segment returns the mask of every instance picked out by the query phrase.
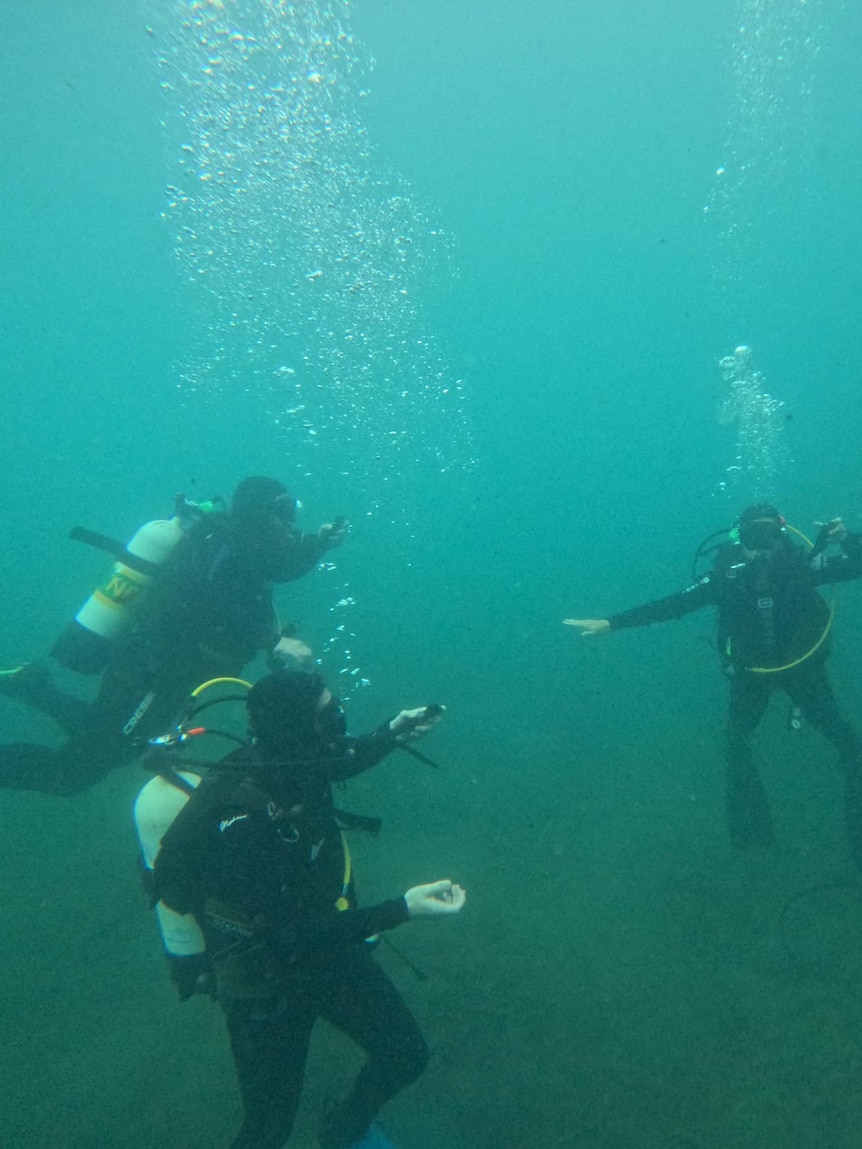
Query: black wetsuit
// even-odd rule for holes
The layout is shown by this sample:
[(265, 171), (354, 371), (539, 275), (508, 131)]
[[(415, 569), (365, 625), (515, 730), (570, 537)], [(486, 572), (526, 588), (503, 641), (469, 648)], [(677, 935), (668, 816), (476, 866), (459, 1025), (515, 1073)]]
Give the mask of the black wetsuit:
[(817, 591), (817, 586), (862, 578), (862, 534), (846, 534), (840, 555), (819, 554), (812, 562), (802, 548), (785, 539), (775, 554), (746, 561), (742, 546), (728, 544), (720, 550), (714, 571), (679, 593), (610, 617), (612, 630), (672, 620), (710, 605), (718, 608), (717, 645), (731, 683), (726, 745), (728, 827), (734, 845), (767, 844), (773, 839), (769, 804), (753, 761), (750, 740), (766, 708), (772, 690), (783, 690), (813, 726), (837, 747), (845, 779), (845, 813), (850, 844), (857, 865), (862, 867), (862, 744), (855, 730), (840, 716), (824, 666), (829, 646), (830, 607)]
[(225, 1012), (244, 1108), (244, 1121), (231, 1149), (277, 1149), (288, 1140), (299, 1100), (309, 1041), (314, 1021), (320, 1016), (349, 1035), (369, 1056), (350, 1094), (329, 1121), (333, 1139), (323, 1144), (348, 1145), (360, 1139), (382, 1104), (420, 1075), (427, 1062), (427, 1049), (416, 1024), (390, 980), (373, 959), (365, 938), (408, 920), (403, 897), (361, 909), (354, 907), (343, 842), (332, 803), (329, 781), (347, 778), (371, 767), (396, 745), (387, 725), (367, 737), (344, 740), (333, 759), (305, 765), (301, 783), (279, 764), (261, 763), (256, 748), (241, 749), (209, 773), (166, 834), (153, 871), (157, 895), (178, 913), (194, 913), (205, 935), (221, 1004)]
[(96, 697), (91, 703), (58, 688), (46, 667), (35, 667), (10, 680), (13, 698), (50, 716), (69, 737), (59, 749), (35, 743), (0, 743), (0, 786), (68, 796), (87, 790), (118, 765), (133, 758), (150, 736), (163, 733), (177, 718), (192, 689), (210, 677), (237, 675), (259, 650), (272, 650), (279, 638), (272, 602), (272, 583), (294, 580), (316, 566), (327, 547), (322, 539), (283, 527), (240, 523), (225, 514), (200, 520), (187, 532), (159, 572), (131, 632), (114, 645)]

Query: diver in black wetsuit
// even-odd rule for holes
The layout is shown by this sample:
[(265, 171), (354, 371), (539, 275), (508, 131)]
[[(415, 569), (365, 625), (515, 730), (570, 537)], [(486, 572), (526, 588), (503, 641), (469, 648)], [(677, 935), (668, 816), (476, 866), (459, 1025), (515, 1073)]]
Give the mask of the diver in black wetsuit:
[(365, 939), (420, 915), (457, 913), (465, 902), (464, 890), (447, 880), (412, 888), (404, 896), (363, 908), (355, 906), (349, 856), (334, 809), (330, 786), (371, 768), (402, 742), (427, 732), (442, 717), (442, 707), (405, 711), (367, 736), (347, 738), (342, 710), (318, 675), (284, 670), (265, 677), (250, 692), (247, 705), (253, 741), (212, 768), (164, 834), (154, 867), (155, 895), (178, 913), (194, 915), (206, 940), (206, 954), (169, 958), (182, 998), (193, 992), (212, 992), (225, 1011), (245, 1116), (231, 1149), (279, 1149), (289, 1137), (298, 1105), (311, 1031), (318, 1016), (342, 1030), (361, 1046), (369, 1057), (347, 1098), (325, 1120), (319, 1143), (325, 1149), (345, 1149), (361, 1139), (381, 1106), (423, 1072), (428, 1054), (422, 1035), (392, 983), (376, 962)]
[[(783, 690), (808, 721), (836, 746), (844, 776), (846, 827), (855, 864), (862, 869), (862, 742), (854, 729), (839, 713), (825, 667), (829, 649), (831, 609), (817, 591), (818, 586), (862, 578), (862, 535), (848, 532), (840, 518), (823, 525), (817, 542), (810, 553), (792, 541), (783, 516), (770, 504), (757, 504), (742, 512), (734, 538), (719, 548), (713, 571), (677, 594), (604, 619), (566, 619), (564, 624), (578, 627), (584, 636), (675, 619), (707, 606), (718, 607), (718, 647), (730, 684), (726, 747), (727, 778), (726, 807), (731, 842), (736, 846), (767, 845), (774, 839), (768, 800), (753, 761), (750, 741), (774, 689)], [(824, 554), (825, 548), (840, 543), (841, 554)]]
[[(311, 653), (297, 638), (281, 638), (272, 602), (272, 584), (295, 580), (316, 566), (327, 550), (343, 541), (345, 522), (324, 525), (317, 534), (303, 534), (293, 526), (296, 503), (279, 480), (251, 476), (238, 485), (229, 513), (211, 513), (191, 526), (159, 571), (130, 633), (115, 641), (95, 699), (90, 702), (58, 688), (44, 663), (29, 664), (0, 674), (0, 694), (46, 713), (69, 737), (59, 749), (35, 743), (0, 743), (0, 786), (66, 796), (83, 792), (107, 775), (112, 768), (133, 758), (152, 734), (160, 734), (177, 717), (192, 690), (206, 678), (236, 674), (262, 650), (281, 658), (302, 660)], [(55, 648), (61, 660), (62, 637)]]

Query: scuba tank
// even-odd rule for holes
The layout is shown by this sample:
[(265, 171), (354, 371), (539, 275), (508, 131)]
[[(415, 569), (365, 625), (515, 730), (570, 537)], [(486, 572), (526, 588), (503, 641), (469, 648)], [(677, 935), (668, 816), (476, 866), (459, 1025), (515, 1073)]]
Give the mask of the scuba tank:
[(61, 664), (78, 673), (89, 675), (102, 673), (108, 662), (112, 643), (129, 630), (138, 604), (153, 582), (161, 566), (171, 554), (193, 518), (223, 508), (222, 500), (195, 504), (178, 494), (173, 518), (145, 523), (125, 545), (95, 532), (79, 527), (72, 529), (71, 537), (114, 555), (116, 559), (107, 578), (94, 591), (54, 645), (50, 653)]
[[(177, 769), (163, 760), (159, 772), (146, 783), (136, 798), (133, 809), (133, 816), (141, 853), (145, 886), (152, 894), (164, 950), (169, 959), (204, 959), (206, 952), (205, 938), (194, 916), (190, 914), (182, 915), (154, 898), (152, 875), (163, 838), (201, 781), (202, 775), (197, 771)], [(165, 754), (175, 753), (195, 737), (209, 733), (218, 735), (243, 745), (245, 740), (228, 732), (190, 726), (196, 714), (210, 706), (229, 701), (245, 701), (245, 694), (217, 697), (214, 701), (200, 703), (201, 695), (211, 688), (229, 684), (249, 690), (252, 683), (236, 678), (216, 678), (200, 684), (191, 694), (188, 708), (177, 726), (166, 735), (149, 739), (151, 761), (158, 761)]]
[[(141, 851), (142, 860), (147, 877), (151, 877), (163, 837), (200, 782), (201, 775), (187, 771), (177, 771), (171, 774), (172, 780), (162, 775), (155, 775), (141, 790), (134, 804), (134, 820)], [(193, 914), (181, 915), (159, 900), (154, 904), (165, 953), (170, 957), (193, 957), (206, 953), (205, 939)]]

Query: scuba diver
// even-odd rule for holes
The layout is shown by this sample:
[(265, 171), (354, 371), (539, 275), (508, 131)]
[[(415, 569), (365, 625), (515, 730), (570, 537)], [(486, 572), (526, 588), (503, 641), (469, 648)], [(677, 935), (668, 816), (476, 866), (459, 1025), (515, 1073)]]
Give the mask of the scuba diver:
[[(348, 525), (342, 518), (323, 525), (316, 534), (300, 532), (294, 524), (297, 502), (277, 479), (253, 475), (238, 484), (229, 511), (213, 505), (182, 530), (179, 517), (147, 524), (126, 547), (116, 543), (118, 558), (108, 582), (93, 595), (50, 651), (57, 663), (83, 674), (102, 674), (98, 691), (92, 702), (58, 687), (45, 663), (32, 663), (0, 672), (0, 695), (47, 714), (68, 737), (61, 747), (22, 742), (0, 744), (0, 787), (68, 796), (85, 791), (106, 776), (113, 767), (134, 758), (151, 734), (160, 732), (178, 714), (194, 686), (207, 677), (235, 674), (262, 650), (275, 659), (303, 663), (312, 651), (295, 636), (281, 635), (272, 600), (273, 585), (297, 579), (315, 567), (329, 549), (342, 542)], [(81, 530), (76, 535), (108, 549), (112, 541)]]
[[(862, 535), (848, 532), (840, 517), (821, 524), (819, 536), (809, 550), (793, 542), (791, 532), (798, 534), (772, 504), (760, 503), (745, 509), (727, 539), (715, 549), (714, 569), (678, 593), (603, 619), (565, 619), (563, 624), (578, 628), (584, 637), (676, 619), (707, 606), (717, 606), (718, 649), (729, 684), (729, 707), (726, 730), (726, 813), (731, 842), (736, 847), (772, 844), (773, 830), (770, 806), (753, 760), (751, 740), (774, 690), (782, 690), (792, 702), (795, 724), (801, 714), (837, 749), (844, 778), (846, 828), (855, 865), (862, 869), (862, 743), (854, 728), (840, 715), (825, 667), (833, 610), (817, 591), (818, 586), (862, 578)], [(831, 544), (840, 544), (841, 553), (824, 553)], [(697, 557), (708, 553), (702, 544)]]
[[(397, 990), (371, 953), (374, 936), (416, 917), (459, 913), (465, 902), (465, 890), (447, 879), (411, 888), (399, 897), (359, 909), (355, 900), (350, 855), (339, 825), (364, 821), (334, 808), (331, 787), (372, 768), (393, 750), (426, 733), (444, 716), (439, 705), (403, 711), (368, 735), (348, 737), (342, 708), (318, 674), (282, 669), (261, 679), (246, 696), (251, 740), (210, 768), (195, 789), (194, 776), (166, 769), (143, 789), (136, 805), (136, 821), (158, 906), (194, 918), (202, 942), (197, 953), (173, 954), (165, 938), (172, 975), (183, 1000), (198, 992), (213, 996), (224, 1010), (245, 1116), (231, 1149), (280, 1149), (290, 1136), (300, 1096), (310, 1037), (316, 1018), (323, 1018), (352, 1038), (368, 1056), (347, 1097), (325, 1116), (319, 1137), (321, 1149), (346, 1149), (363, 1139), (380, 1107), (424, 1072), (429, 1053), (419, 1029)], [(160, 821), (158, 810), (172, 773), (175, 790)]]

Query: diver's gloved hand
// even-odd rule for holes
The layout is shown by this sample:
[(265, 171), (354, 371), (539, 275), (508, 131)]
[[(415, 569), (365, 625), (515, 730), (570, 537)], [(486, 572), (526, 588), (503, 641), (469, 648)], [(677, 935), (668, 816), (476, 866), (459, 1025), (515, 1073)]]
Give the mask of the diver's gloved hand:
[(313, 660), (313, 653), (311, 648), (301, 640), (292, 636), (282, 636), (272, 651), (268, 661), (271, 670), (282, 668), (294, 670), (308, 669)]
[(404, 743), (424, 736), (436, 725), (441, 721), (445, 713), (446, 708), (438, 704), (433, 704), (410, 710), (403, 710), (394, 718), (390, 720), (389, 725), (390, 730), (396, 737), (397, 742)]
[(185, 956), (166, 954), (171, 977), (181, 1001), (185, 1001), (195, 995), (214, 996), (215, 988), (213, 976), (206, 953)]
[(848, 532), (843, 520), (840, 516), (824, 522), (815, 521), (815, 525), (820, 528), (821, 532), (826, 531), (826, 543), (842, 543)]
[(410, 888), (403, 896), (410, 917), (458, 913), (464, 906), (466, 899), (466, 891), (459, 885), (453, 883), (449, 880), (440, 880), (435, 882)]
[(325, 544), (327, 549), (331, 549), (341, 544), (349, 530), (350, 525), (347, 519), (343, 516), (339, 516), (330, 523), (326, 523), (321, 526), (318, 531), (318, 536)]
[(589, 637), (605, 633), (611, 629), (609, 621), (605, 619), (579, 619), (567, 618), (563, 620), (563, 625), (575, 627), (579, 628), (581, 632), (581, 637)]

